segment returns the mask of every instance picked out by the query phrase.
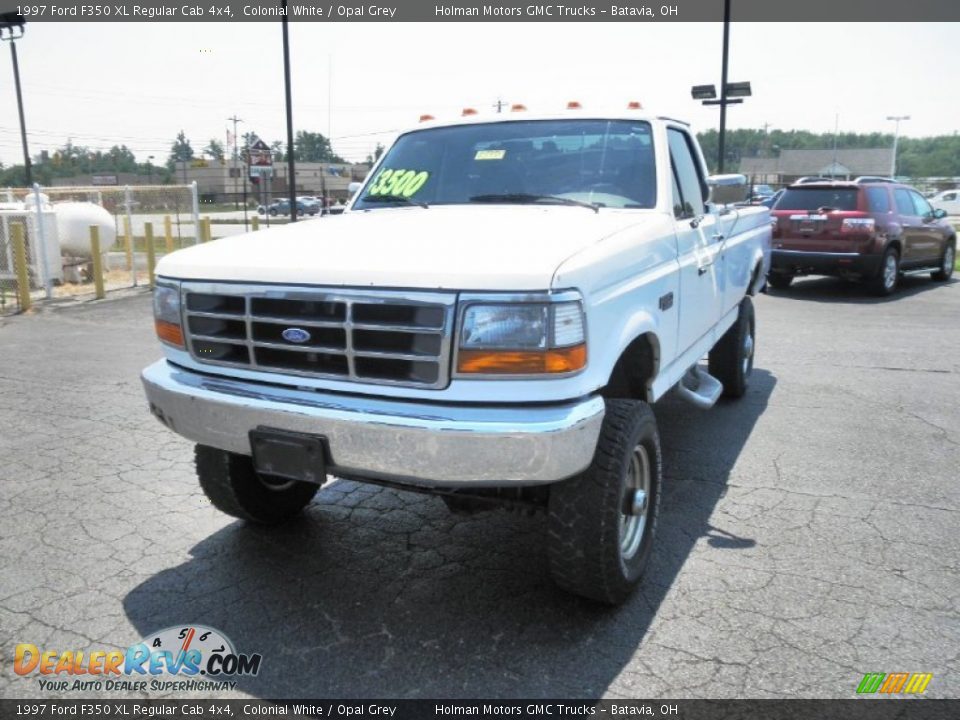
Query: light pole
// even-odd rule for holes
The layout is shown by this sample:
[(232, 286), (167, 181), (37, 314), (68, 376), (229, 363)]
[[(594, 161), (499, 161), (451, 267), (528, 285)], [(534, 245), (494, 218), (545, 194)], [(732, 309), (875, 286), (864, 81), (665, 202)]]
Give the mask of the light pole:
[(282, 0), (283, 14), (281, 18), (283, 55), (287, 137), (288, 193), (290, 205), (290, 222), (297, 222), (296, 184), (292, 111), (292, 100), (288, 25), (287, 16), (287, 0)]
[[(238, 209), (238, 196), (237, 185), (240, 173), (238, 159), (239, 161), (237, 141), (237, 124), (244, 121), (235, 115), (226, 119), (233, 122), (233, 161), (231, 171), (234, 177), (234, 187), (235, 209)], [(246, 180), (244, 180), (244, 191), (245, 185)]]
[(891, 164), (891, 170), (890, 174), (891, 178), (896, 178), (897, 160), (897, 154), (899, 135), (899, 126), (901, 121), (909, 120), (911, 119), (909, 115), (902, 115), (900, 116), (887, 116), (886, 120), (895, 122), (895, 131)]
[(26, 132), (17, 53), (15, 41), (23, 36), (25, 29), (25, 19), (17, 13), (2, 13), (0, 17), (0, 38), (10, 42), (11, 55), (14, 74), (15, 86), (20, 124), (26, 183), (27, 188), (32, 186), (32, 169), (29, 155)]
[(148, 173), (148, 184), (153, 185), (153, 180), (152, 176), (153, 172), (153, 166), (152, 162), (155, 157), (154, 155), (150, 155), (147, 157)]

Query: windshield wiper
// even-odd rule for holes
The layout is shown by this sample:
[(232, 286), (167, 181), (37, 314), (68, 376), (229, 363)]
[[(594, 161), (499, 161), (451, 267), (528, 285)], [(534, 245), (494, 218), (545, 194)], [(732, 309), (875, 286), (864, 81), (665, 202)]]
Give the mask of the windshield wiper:
[(484, 202), (535, 203), (541, 201), (551, 201), (560, 204), (583, 207), (599, 213), (600, 204), (594, 203), (589, 203), (569, 198), (559, 196), (525, 193), (506, 193), (502, 194), (484, 194), (473, 196), (469, 198), (470, 202)]
[(360, 199), (363, 202), (398, 202), (421, 207), (425, 209), (430, 208), (426, 202), (414, 200), (410, 198), (400, 195), (368, 195)]

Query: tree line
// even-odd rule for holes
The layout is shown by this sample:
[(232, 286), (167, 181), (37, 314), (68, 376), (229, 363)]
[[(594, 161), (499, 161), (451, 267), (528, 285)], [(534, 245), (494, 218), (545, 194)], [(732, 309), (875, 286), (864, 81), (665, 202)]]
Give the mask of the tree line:
[[(75, 144), (70, 140), (52, 152), (44, 151), (33, 158), (33, 178), (41, 184), (51, 184), (57, 178), (85, 175), (130, 173), (146, 177), (158, 184), (174, 183), (176, 162), (204, 159), (221, 161), (233, 155), (235, 149), (212, 137), (198, 153), (182, 129), (171, 145), (167, 158), (160, 163), (138, 162), (132, 150), (125, 145), (116, 145), (105, 151)], [(893, 135), (880, 133), (817, 133), (801, 130), (783, 130), (741, 129), (727, 132), (725, 144), (725, 170), (736, 173), (741, 159), (747, 157), (777, 157), (782, 150), (832, 148), (835, 141), (837, 149), (858, 149), (892, 147)], [(960, 134), (921, 138), (900, 137), (897, 165), (900, 174), (909, 177), (960, 177)], [(319, 132), (300, 130), (294, 136), (294, 160), (298, 162), (319, 162), (344, 163), (344, 159), (333, 151), (330, 140)], [(715, 170), (718, 148), (718, 131), (711, 130), (697, 134), (711, 171)], [(0, 187), (20, 187), (26, 183), (23, 165), (5, 166), (0, 162)], [(246, 160), (246, 150), (259, 136), (249, 131), (238, 138), (237, 155)], [(268, 142), (275, 162), (286, 162), (285, 143), (279, 140)], [(379, 143), (365, 160), (371, 164), (379, 158), (384, 149)]]
[[(167, 157), (159, 162), (149, 159), (145, 162), (138, 162), (133, 151), (125, 144), (115, 145), (108, 150), (95, 150), (68, 139), (65, 144), (53, 151), (43, 151), (32, 158), (32, 179), (42, 185), (51, 185), (55, 179), (87, 175), (110, 174), (134, 174), (158, 184), (168, 184), (178, 182), (174, 172), (178, 161), (214, 160), (221, 161), (233, 156), (234, 148), (228, 147), (220, 140), (213, 138), (197, 153), (185, 131), (181, 130), (172, 143)], [(333, 151), (330, 140), (321, 133), (301, 130), (294, 135), (294, 160), (298, 162), (315, 162), (346, 163), (344, 159)], [(0, 162), (0, 187), (22, 187), (27, 183), (23, 164), (5, 166)], [(247, 150), (259, 137), (250, 131), (242, 135), (236, 149), (238, 156), (245, 161), (247, 157)], [(286, 162), (285, 143), (280, 141), (268, 142), (275, 162)], [(380, 144), (366, 159), (372, 163), (384, 151)]]

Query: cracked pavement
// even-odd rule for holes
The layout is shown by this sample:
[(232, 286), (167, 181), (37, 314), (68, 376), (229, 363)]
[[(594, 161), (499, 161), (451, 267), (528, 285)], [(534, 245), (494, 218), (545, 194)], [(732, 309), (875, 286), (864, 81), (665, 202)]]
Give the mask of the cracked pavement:
[(542, 517), (519, 517), (500, 510), (468, 516), (451, 515), (439, 499), (333, 479), (301, 517), (276, 530), (245, 525), (211, 509), (193, 476), (191, 444), (163, 428), (148, 412), (137, 373), (158, 355), (147, 294), (43, 310), (0, 322), (0, 697), (54, 697), (12, 671), (13, 649), (19, 641), (59, 650), (123, 649), (158, 629), (197, 622), (222, 630), (242, 652), (263, 653), (263, 671), (223, 697), (665, 697), (851, 697), (864, 672), (933, 672), (927, 696), (960, 697), (960, 525), (960, 429), (960, 282), (936, 285), (923, 277), (905, 279), (902, 291), (886, 302), (867, 297), (862, 289), (829, 279), (810, 279), (756, 300), (758, 329), (756, 369), (746, 398), (703, 412), (669, 398), (655, 406), (664, 448), (665, 485), (657, 546), (643, 585), (621, 609), (604, 609), (557, 591), (547, 575)]

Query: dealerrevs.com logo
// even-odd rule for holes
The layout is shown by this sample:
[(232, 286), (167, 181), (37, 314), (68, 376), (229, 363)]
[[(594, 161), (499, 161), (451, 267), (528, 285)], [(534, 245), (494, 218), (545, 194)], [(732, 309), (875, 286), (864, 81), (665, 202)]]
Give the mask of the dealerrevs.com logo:
[(41, 690), (60, 691), (214, 691), (235, 689), (237, 677), (256, 676), (261, 669), (262, 657), (259, 653), (248, 654), (238, 653), (233, 643), (219, 630), (199, 625), (171, 627), (150, 635), (126, 650), (95, 650), (86, 652), (77, 650), (42, 649), (31, 643), (20, 643), (15, 648), (14, 671), (19, 676), (36, 677)]

